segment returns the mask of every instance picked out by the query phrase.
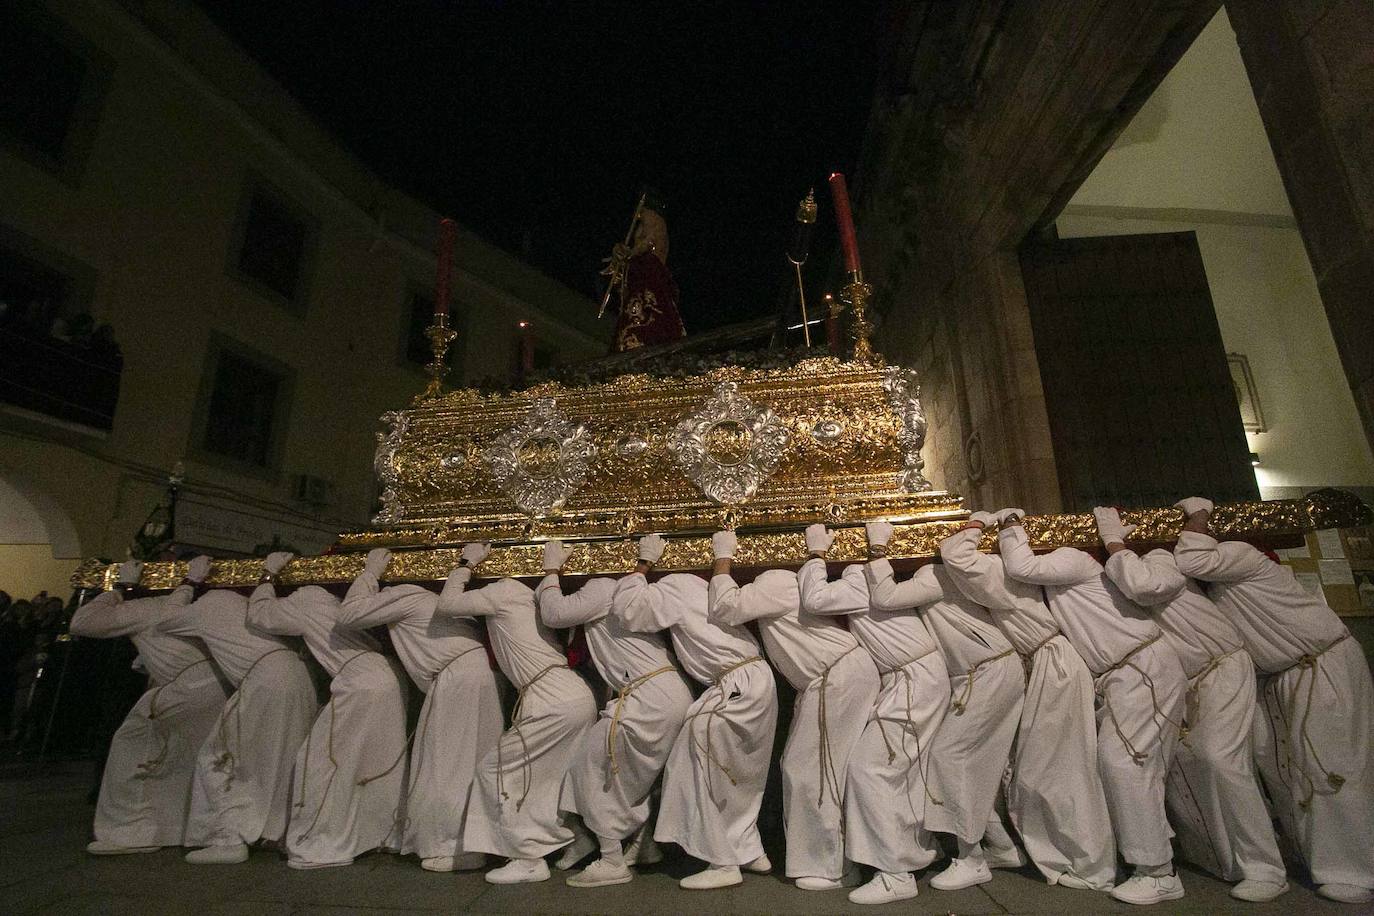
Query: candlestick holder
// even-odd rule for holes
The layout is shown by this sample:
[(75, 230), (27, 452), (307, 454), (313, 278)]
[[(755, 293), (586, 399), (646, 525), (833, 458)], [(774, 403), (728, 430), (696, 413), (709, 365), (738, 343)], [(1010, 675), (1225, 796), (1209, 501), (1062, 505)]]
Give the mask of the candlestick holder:
[(866, 314), (867, 305), (872, 293), (872, 287), (863, 280), (861, 270), (848, 272), (848, 282), (841, 290), (839, 299), (848, 304), (852, 312), (851, 321), (851, 333), (853, 337), (853, 357), (857, 362), (875, 362), (875, 354), (870, 343), (871, 325)]
[(430, 340), (433, 359), (425, 368), (430, 378), (425, 388), (415, 399), (416, 404), (439, 396), (442, 392), (443, 382), (448, 370), (445, 360), (447, 350), (452, 340), (457, 336), (457, 332), (448, 326), (448, 315), (436, 315), (433, 324), (426, 329), (426, 335)]

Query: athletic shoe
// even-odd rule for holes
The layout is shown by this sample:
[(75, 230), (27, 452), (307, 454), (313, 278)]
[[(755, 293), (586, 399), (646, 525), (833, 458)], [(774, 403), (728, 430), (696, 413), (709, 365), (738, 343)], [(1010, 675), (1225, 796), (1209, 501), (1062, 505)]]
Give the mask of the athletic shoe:
[(486, 863), (486, 853), (473, 852), (469, 853), (463, 853), (456, 856), (441, 856), (421, 858), (421, 867), (426, 870), (434, 872), (450, 872), (462, 870), (473, 870), (483, 868)]
[(487, 872), (485, 876), (486, 882), (501, 885), (542, 882), (551, 878), (548, 866), (542, 858), (535, 859), (512, 859), (505, 865)]
[(681, 879), (679, 885), (682, 889), (691, 890), (705, 890), (723, 888), (741, 884), (743, 880), (738, 866), (718, 866), (712, 865), (699, 872)]
[(848, 895), (850, 903), (870, 905), (890, 903), (916, 897), (918, 893), (918, 886), (914, 875), (910, 873), (895, 874), (878, 871), (868, 883), (851, 891)]
[(1139, 905), (1148, 905), (1170, 900), (1179, 899), (1184, 896), (1184, 890), (1181, 880), (1176, 874), (1161, 876), (1152, 876), (1136, 873), (1124, 882), (1111, 890), (1109, 896), (1119, 901)]
[(95, 840), (87, 844), (86, 851), (90, 854), (108, 856), (157, 852), (163, 847), (157, 846), (124, 846), (106, 841)]
[(796, 879), (796, 887), (803, 890), (816, 891), (834, 890), (849, 887), (857, 887), (860, 883), (860, 876), (857, 869), (850, 868), (839, 879), (832, 879), (814, 876), (804, 876)]
[(743, 870), (756, 874), (769, 874), (773, 867), (769, 857), (765, 854), (742, 866)]
[(1332, 883), (1320, 885), (1317, 889), (1317, 893), (1321, 896), (1335, 901), (1354, 904), (1367, 903), (1374, 899), (1374, 890), (1358, 886), (1346, 884)]
[(634, 876), (629, 867), (623, 864), (613, 864), (602, 858), (598, 858), (585, 869), (566, 878), (567, 886), (587, 888), (622, 884), (630, 882)]
[(1059, 886), (1073, 889), (1090, 890), (1097, 890), (1094, 886), (1084, 879), (1068, 873), (1062, 873), (1057, 879), (1055, 883)]
[(660, 863), (663, 859), (663, 853), (646, 826), (638, 831), (625, 847), (624, 852), (624, 857), (627, 864), (641, 866), (650, 866)]
[(992, 875), (987, 863), (983, 860), (971, 861), (967, 859), (954, 858), (947, 868), (931, 880), (930, 885), (935, 889), (947, 891), (963, 889), (992, 881)]
[(1289, 890), (1290, 886), (1287, 881), (1279, 882), (1272, 882), (1246, 879), (1239, 882), (1231, 888), (1230, 897), (1249, 902), (1267, 902), (1275, 899)]
[(1027, 860), (1021, 849), (1014, 845), (1004, 849), (999, 849), (984, 845), (984, 857), (989, 868), (1000, 868), (1013, 869), (1027, 865)]
[(598, 849), (597, 841), (590, 836), (585, 830), (577, 829), (573, 841), (563, 849), (560, 857), (556, 860), (555, 867), (560, 870), (569, 870)]
[(191, 864), (239, 864), (247, 861), (249, 854), (247, 844), (239, 844), (220, 846), (210, 846), (189, 852), (184, 856), (184, 860)]

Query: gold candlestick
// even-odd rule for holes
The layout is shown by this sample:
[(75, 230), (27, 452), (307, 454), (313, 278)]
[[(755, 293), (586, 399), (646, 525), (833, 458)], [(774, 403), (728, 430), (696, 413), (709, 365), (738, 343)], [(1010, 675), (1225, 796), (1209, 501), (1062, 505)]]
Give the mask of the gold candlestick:
[(457, 335), (456, 331), (449, 327), (447, 315), (436, 315), (433, 324), (426, 329), (426, 335), (430, 340), (433, 359), (425, 368), (430, 379), (424, 390), (415, 399), (416, 404), (439, 396), (442, 392), (443, 384), (448, 368), (444, 361), (449, 344)]
[(866, 315), (866, 306), (872, 294), (872, 287), (863, 280), (861, 270), (848, 272), (848, 283), (841, 289), (840, 298), (852, 309), (851, 332), (854, 340), (853, 357), (857, 362), (872, 362), (876, 359), (870, 342), (871, 326)]

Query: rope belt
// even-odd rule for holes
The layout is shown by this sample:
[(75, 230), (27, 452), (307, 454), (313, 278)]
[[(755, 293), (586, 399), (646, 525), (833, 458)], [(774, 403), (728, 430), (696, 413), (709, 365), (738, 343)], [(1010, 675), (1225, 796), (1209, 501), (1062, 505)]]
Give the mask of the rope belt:
[[(531, 773), (531, 766), (527, 742), (520, 727), (521, 716), (527, 691), (553, 670), (572, 670), (564, 663), (556, 663), (546, 667), (539, 672), (528, 682), (518, 689), (517, 697), (512, 713), (511, 731), (519, 738), (522, 748), (521, 766), (523, 779), (523, 791), (516, 805), (516, 812), (520, 810), (529, 793)], [(510, 798), (504, 787), (504, 774), (503, 741), (498, 741), (497, 752), (497, 791), (504, 800)]]
[(634, 679), (623, 686), (618, 692), (616, 704), (606, 739), (606, 747), (612, 775), (618, 775), (619, 769), (616, 757), (615, 740), (616, 734), (619, 729), (625, 703), (638, 687), (655, 677), (659, 675), (676, 671), (675, 666), (669, 664)]
[(1200, 720), (1200, 695), (1203, 681), (1219, 667), (1224, 660), (1241, 651), (1244, 646), (1238, 646), (1219, 655), (1211, 656), (1199, 672), (1190, 679), (1185, 695), (1185, 724), (1189, 730), (1194, 729)]
[(960, 697), (952, 702), (952, 707), (956, 716), (960, 716), (965, 712), (968, 703), (971, 699), (975, 681), (978, 674), (985, 666), (1016, 653), (1013, 648), (1009, 648), (998, 654), (982, 660), (968, 668), (966, 672), (966, 681)]
[(1143, 766), (1149, 755), (1137, 750), (1121, 728), (1107, 692), (1099, 687), (1106, 675), (1124, 668), (1129, 668), (1137, 672), (1148, 687), (1152, 701), (1153, 717), (1162, 738), (1163, 726), (1158, 724), (1160, 719), (1178, 729), (1181, 739), (1186, 738), (1188, 727), (1172, 720), (1160, 707), (1152, 678), (1132, 660), (1135, 656), (1158, 641), (1163, 637), (1163, 631), (1156, 631), (1153, 635), (1136, 646), (1120, 659), (1097, 676), (1094, 687), (1099, 691), (1118, 737), (1122, 742), (1131, 758), (1139, 766)]
[(266, 658), (282, 653), (298, 654), (295, 649), (283, 647), (268, 651), (253, 662), (240, 681), (237, 689), (226, 705), (225, 709), (220, 718), (219, 729), (220, 742), (225, 749), (214, 762), (215, 767), (225, 771), (227, 775), (225, 784), (226, 792), (231, 784), (236, 766), (236, 755), (230, 747), (226, 730), (226, 723), (229, 704), (233, 705), (233, 714), (235, 722), (235, 748), (241, 741), (241, 698), (244, 687), (255, 670)]
[[(704, 708), (688, 716), (685, 724), (690, 724), (703, 715), (706, 719), (706, 739), (704, 747), (697, 739), (694, 726), (692, 730), (693, 746), (704, 755), (707, 761), (720, 769), (733, 786), (739, 784), (728, 767), (716, 758), (712, 750), (712, 723), (717, 716), (721, 715), (728, 698), (721, 684), (725, 676), (738, 669), (757, 662), (763, 662), (763, 656), (756, 655), (737, 662), (723, 669), (716, 677), (708, 691), (712, 689), (719, 691), (720, 695), (715, 705), (708, 709)], [(706, 773), (708, 793), (713, 793), (711, 782), (711, 770), (709, 764)]]
[[(334, 751), (334, 740), (336, 716), (336, 699), (332, 693), (328, 702), (329, 722), (327, 741), (327, 754), (331, 769), (325, 788), (320, 797), (316, 812), (308, 828), (297, 837), (297, 842), (302, 843), (309, 837), (318, 824), (339, 767)], [(308, 737), (306, 741), (300, 784), (300, 800), (294, 806), (299, 809), (305, 806), (305, 789), (307, 785), (311, 750), (313, 739)], [(334, 675), (335, 680), (357, 659), (374, 653), (367, 651), (359, 651), (345, 662)], [(358, 786), (365, 785), (368, 780), (356, 782)]]
[[(940, 651), (937, 646), (895, 668), (889, 669), (880, 669), (880, 678), (899, 674), (905, 681), (905, 719), (899, 721), (899, 731), (911, 735), (916, 745), (916, 758), (912, 758), (906, 747), (906, 743), (903, 739), (900, 745), (909, 762), (903, 776), (906, 787), (905, 795), (913, 815), (919, 820), (921, 816), (915, 809), (911, 801), (910, 781), (912, 768), (916, 770), (921, 779), (924, 797), (933, 805), (943, 805), (942, 801), (934, 796), (929, 789), (926, 770), (928, 763), (925, 759), (926, 755), (921, 746), (920, 733), (914, 721), (913, 708), (913, 685), (909, 667), (924, 658)], [(896, 760), (896, 752), (888, 738), (883, 718), (879, 715), (875, 719), (888, 753), (888, 765)]]
[(1032, 673), (1034, 657), (1039, 650), (1045, 646), (1057, 636), (1061, 635), (1061, 631), (1056, 630), (1038, 643), (1028, 651), (1023, 653), (1019, 653), (1020, 658), (1024, 671), (1026, 683), (1028, 684)]
[(818, 714), (820, 785), (818, 797), (818, 806), (823, 803), (828, 788), (837, 808), (841, 803), (840, 775), (834, 763), (828, 732), (826, 691), (828, 687), (830, 673), (845, 657), (860, 648), (857, 644), (844, 652), (825, 668), (819, 679)]
[[(1289, 710), (1296, 708), (1299, 692), (1305, 684), (1307, 689), (1299, 730), (1301, 743), (1310, 751), (1313, 760), (1333, 793), (1339, 792), (1347, 780), (1342, 775), (1329, 771), (1321, 761), (1308, 730), (1311, 709), (1321, 657), (1335, 647), (1351, 637), (1349, 630), (1317, 652), (1302, 655), (1295, 663), (1268, 676), (1265, 688), (1266, 713), (1270, 713), (1269, 704), (1270, 685), (1275, 684), (1278, 678), (1289, 671), (1298, 669), (1298, 675), (1287, 698)], [(1305, 810), (1309, 807), (1316, 792), (1316, 783), (1305, 767), (1299, 765), (1298, 769), (1306, 785), (1305, 795), (1298, 805)], [(1272, 727), (1273, 715), (1267, 715)]]
[[(207, 657), (191, 663), (180, 669), (170, 680), (154, 689), (150, 697), (148, 720), (151, 722), (157, 721), (159, 714), (157, 703), (163, 691), (174, 684), (188, 671), (201, 665), (210, 663), (211, 659)], [(160, 745), (158, 753), (152, 757), (138, 764), (136, 768), (141, 776), (151, 775), (155, 771), (164, 763), (169, 751), (169, 738), (159, 729), (157, 733), (160, 740)]]

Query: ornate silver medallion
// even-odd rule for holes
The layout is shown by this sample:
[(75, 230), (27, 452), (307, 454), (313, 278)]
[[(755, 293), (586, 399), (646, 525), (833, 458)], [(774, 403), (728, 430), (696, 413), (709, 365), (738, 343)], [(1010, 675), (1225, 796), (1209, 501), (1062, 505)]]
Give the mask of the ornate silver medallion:
[(381, 422), (390, 426), (388, 432), (375, 434), (378, 444), (374, 457), (374, 471), (382, 488), (380, 497), (381, 509), (373, 519), (374, 524), (392, 524), (401, 521), (401, 513), (395, 488), (400, 479), (400, 470), (396, 454), (408, 429), (410, 417), (407, 411), (388, 411), (379, 418)]
[(598, 449), (586, 428), (569, 420), (557, 410), (555, 398), (542, 398), (536, 400), (524, 418), (511, 429), (494, 439), (483, 453), (483, 458), (497, 483), (521, 511), (533, 517), (540, 517), (558, 510), (585, 482)]
[(920, 388), (917, 373), (913, 370), (895, 366), (887, 370), (882, 384), (891, 408), (901, 421), (901, 429), (896, 440), (903, 456), (903, 468), (899, 473), (899, 484), (906, 493), (914, 493), (931, 490), (932, 485), (923, 474), (924, 462), (921, 454), (927, 429), (927, 421), (919, 399)]
[(717, 386), (712, 397), (698, 411), (679, 422), (668, 447), (684, 473), (706, 497), (720, 505), (734, 505), (748, 500), (773, 471), (782, 457), (790, 439), (787, 427), (770, 409), (754, 404), (739, 394), (736, 382), (724, 382)]

